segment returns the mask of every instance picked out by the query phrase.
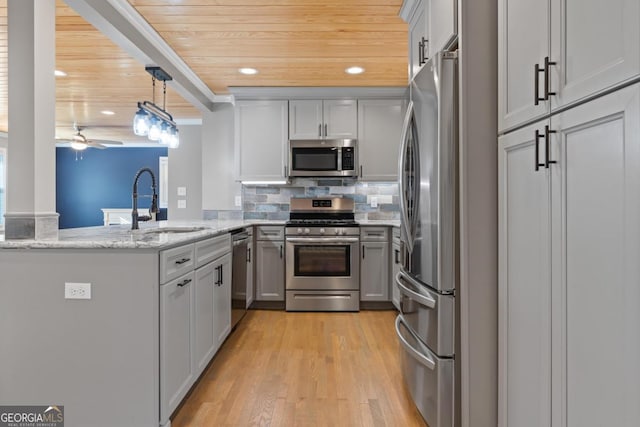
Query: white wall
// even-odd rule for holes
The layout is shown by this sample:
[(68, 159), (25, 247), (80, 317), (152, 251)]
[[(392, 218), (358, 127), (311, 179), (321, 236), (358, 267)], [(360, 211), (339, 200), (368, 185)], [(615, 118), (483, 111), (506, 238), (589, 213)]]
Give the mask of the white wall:
[[(202, 218), (202, 182), (201, 178), (202, 168), (202, 129), (202, 125), (179, 125), (180, 137), (180, 146), (175, 149), (168, 149), (168, 220), (198, 220)], [(177, 196), (178, 187), (186, 187), (186, 196)], [(178, 209), (178, 199), (186, 200), (186, 209)]]
[(235, 206), (235, 196), (241, 196), (241, 184), (234, 179), (234, 107), (230, 104), (217, 104), (213, 113), (203, 113), (202, 138), (202, 208), (206, 210), (241, 210), (241, 207)]

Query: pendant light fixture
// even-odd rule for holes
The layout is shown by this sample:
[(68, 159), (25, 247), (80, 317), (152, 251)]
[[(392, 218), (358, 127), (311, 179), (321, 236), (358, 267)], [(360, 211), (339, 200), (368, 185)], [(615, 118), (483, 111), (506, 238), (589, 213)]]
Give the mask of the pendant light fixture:
[[(179, 145), (179, 132), (176, 124), (171, 115), (166, 110), (166, 81), (172, 80), (172, 77), (159, 67), (155, 66), (149, 66), (144, 69), (151, 74), (153, 91), (152, 98), (152, 102), (147, 101), (137, 102), (138, 110), (133, 119), (133, 130), (135, 135), (142, 136), (147, 136), (150, 141), (159, 141), (159, 143), (166, 145), (170, 148), (177, 148)], [(163, 103), (161, 108), (155, 104), (155, 83), (157, 79), (163, 82)]]

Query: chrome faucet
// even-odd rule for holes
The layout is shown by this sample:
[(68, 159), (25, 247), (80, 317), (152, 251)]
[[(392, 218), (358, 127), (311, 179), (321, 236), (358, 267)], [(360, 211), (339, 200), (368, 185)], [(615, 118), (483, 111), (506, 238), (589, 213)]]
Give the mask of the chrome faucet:
[[(139, 229), (138, 221), (144, 221), (155, 220), (156, 215), (159, 211), (157, 201), (156, 183), (154, 174), (150, 168), (145, 167), (138, 170), (133, 181), (132, 200), (133, 207), (132, 214), (132, 230)], [(138, 216), (137, 205), (138, 194), (137, 189), (138, 181), (143, 172), (147, 172), (151, 175), (152, 185), (152, 199), (151, 206), (149, 209), (149, 215)]]

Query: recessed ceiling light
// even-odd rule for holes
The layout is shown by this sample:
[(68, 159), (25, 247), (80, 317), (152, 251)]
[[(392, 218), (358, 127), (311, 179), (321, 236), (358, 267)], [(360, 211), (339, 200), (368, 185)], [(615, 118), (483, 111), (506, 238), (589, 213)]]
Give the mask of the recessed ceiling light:
[(346, 73), (351, 74), (360, 74), (364, 72), (364, 68), (357, 66), (353, 66), (346, 69), (345, 70)]
[(66, 75), (68, 74), (63, 71), (59, 70), (55, 70), (54, 72), (55, 76), (60, 77), (61, 77), (68, 76)]
[(108, 110), (105, 110), (101, 111), (102, 114), (107, 115), (112, 115), (116, 114), (112, 111)]
[(254, 68), (240, 68), (238, 71), (243, 74), (248, 75), (254, 75), (258, 73), (258, 70)]

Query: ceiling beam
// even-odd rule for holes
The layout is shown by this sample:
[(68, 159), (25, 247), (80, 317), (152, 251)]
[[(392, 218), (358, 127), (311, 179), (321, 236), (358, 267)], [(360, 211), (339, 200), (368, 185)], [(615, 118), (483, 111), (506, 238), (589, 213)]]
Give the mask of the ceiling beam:
[(141, 63), (141, 67), (152, 65), (159, 66), (172, 76), (173, 80), (166, 83), (172, 87), (187, 101), (203, 112), (212, 111), (214, 103), (227, 102), (233, 102), (233, 95), (216, 95), (208, 87), (164, 40), (127, 0), (63, 0), (82, 17), (126, 52)]

